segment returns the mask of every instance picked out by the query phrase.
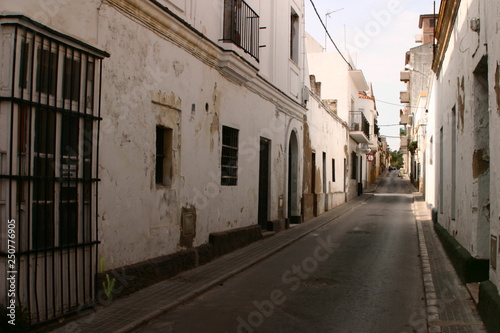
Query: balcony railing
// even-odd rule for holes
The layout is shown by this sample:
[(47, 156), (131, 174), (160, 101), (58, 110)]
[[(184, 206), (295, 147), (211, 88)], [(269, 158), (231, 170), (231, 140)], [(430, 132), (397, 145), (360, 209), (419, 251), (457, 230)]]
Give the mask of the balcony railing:
[(245, 52), (249, 54), (258, 61), (259, 59), (259, 17), (255, 11), (243, 0), (224, 0), (224, 35), (222, 41), (231, 42), (242, 48)]
[(356, 131), (360, 131), (364, 133), (369, 140), (370, 137), (370, 124), (367, 120), (362, 111), (351, 111), (350, 114), (350, 130), (351, 132)]

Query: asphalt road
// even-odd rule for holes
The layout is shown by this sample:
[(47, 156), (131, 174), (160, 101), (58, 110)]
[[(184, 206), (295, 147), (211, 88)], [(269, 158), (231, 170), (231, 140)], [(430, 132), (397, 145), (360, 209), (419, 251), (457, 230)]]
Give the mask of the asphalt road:
[(425, 306), (415, 221), (411, 208), (412, 198), (407, 182), (397, 176), (397, 171), (393, 171), (381, 182), (374, 196), (356, 208), (294, 243), (285, 249), (243, 272), (191, 302), (168, 313), (136, 331), (141, 333), (160, 332), (327, 332), (425, 332), (424, 310)]

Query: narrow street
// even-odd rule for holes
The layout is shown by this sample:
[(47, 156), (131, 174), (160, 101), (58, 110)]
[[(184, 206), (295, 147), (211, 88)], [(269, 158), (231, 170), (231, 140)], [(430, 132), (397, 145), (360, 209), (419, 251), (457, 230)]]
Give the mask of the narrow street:
[(412, 212), (412, 196), (408, 182), (399, 177), (396, 171), (392, 171), (383, 179), (372, 197), (355, 208), (330, 222), (265, 260), (253, 266), (192, 301), (169, 312), (136, 331), (141, 333), (156, 332), (398, 332), (424, 332), (426, 328), (424, 295), (415, 218)]

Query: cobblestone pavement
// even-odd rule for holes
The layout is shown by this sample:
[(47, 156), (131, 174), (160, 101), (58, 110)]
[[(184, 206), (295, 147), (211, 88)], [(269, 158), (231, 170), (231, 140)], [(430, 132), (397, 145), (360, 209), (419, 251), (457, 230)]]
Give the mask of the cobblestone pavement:
[(421, 196), (415, 196), (414, 209), (419, 233), (422, 261), (424, 285), (426, 297), (429, 332), (443, 332), (450, 333), (467, 332), (482, 333), (486, 331), (478, 313), (476, 305), (467, 289), (460, 280), (446, 254), (434, 230), (430, 212)]

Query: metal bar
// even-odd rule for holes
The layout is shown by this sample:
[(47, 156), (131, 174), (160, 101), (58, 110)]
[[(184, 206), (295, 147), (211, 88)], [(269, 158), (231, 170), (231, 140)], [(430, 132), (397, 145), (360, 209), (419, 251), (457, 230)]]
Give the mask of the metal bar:
[[(14, 103), (24, 103), (31, 106), (36, 107), (42, 107), (49, 111), (54, 112), (65, 114), (69, 114), (78, 115), (78, 112), (76, 111), (67, 110), (67, 109), (55, 106), (46, 105), (39, 102), (33, 101), (32, 100), (28, 101), (21, 98), (13, 97), (0, 97), (0, 102), (3, 101), (10, 101)], [(87, 119), (98, 120), (102, 120), (102, 118), (98, 117), (88, 114), (85, 114), (80, 116)]]
[[(62, 250), (60, 249), (66, 250), (72, 248), (82, 248), (89, 247), (100, 244), (100, 241), (91, 241), (81, 244), (71, 245), (61, 246), (47, 247), (48, 252), (49, 251), (53, 251)], [(35, 249), (33, 250), (23, 251), (18, 253), (18, 255), (27, 255), (40, 253), (41, 252)], [(1, 254), (0, 252), (0, 257), (5, 257), (9, 254), (8, 253), (2, 252)]]

